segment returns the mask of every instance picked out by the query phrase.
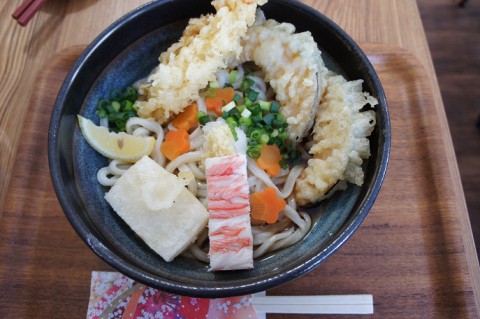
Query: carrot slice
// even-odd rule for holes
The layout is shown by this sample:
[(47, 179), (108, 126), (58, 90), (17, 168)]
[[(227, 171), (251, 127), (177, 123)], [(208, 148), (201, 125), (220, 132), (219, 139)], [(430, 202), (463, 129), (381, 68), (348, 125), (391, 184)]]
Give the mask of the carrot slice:
[(223, 106), (229, 103), (233, 100), (235, 93), (234, 89), (231, 87), (227, 87), (223, 88), (218, 88), (210, 89), (207, 98), (204, 100), (208, 111), (214, 111), (218, 116), (222, 116), (222, 110)]
[(271, 176), (275, 176), (279, 174), (281, 170), (280, 162), (282, 158), (280, 151), (277, 145), (273, 144), (274, 145), (264, 145), (261, 150), (261, 155), (256, 161), (257, 165), (262, 169), (266, 170), (267, 173)]
[(191, 103), (185, 110), (178, 114), (172, 122), (173, 126), (178, 129), (182, 129), (188, 131), (192, 128), (197, 121), (197, 116), (198, 108), (196, 103)]
[(250, 198), (251, 218), (257, 220), (263, 221), (269, 224), (275, 223), (278, 219), (279, 213), (284, 210), (286, 206), (286, 201), (278, 197), (276, 192), (274, 188), (268, 187), (262, 192), (256, 192), (251, 195)]
[(160, 148), (161, 152), (171, 161), (175, 159), (179, 156), (189, 151), (190, 148), (189, 135), (186, 130), (180, 129), (176, 131), (170, 131), (166, 134), (165, 139), (162, 144)]

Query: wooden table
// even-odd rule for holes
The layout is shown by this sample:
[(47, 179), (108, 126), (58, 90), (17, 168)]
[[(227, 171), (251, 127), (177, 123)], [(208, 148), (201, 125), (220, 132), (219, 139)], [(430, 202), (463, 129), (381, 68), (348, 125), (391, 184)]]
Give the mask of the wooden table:
[[(291, 294), (334, 293), (373, 293), (377, 318), (476, 318), (480, 307), (480, 274), (454, 152), (438, 86), (417, 6), (415, 0), (303, 0), (309, 5), (324, 13), (348, 32), (368, 54), (384, 85), (391, 110), (393, 135), (392, 158), (386, 180), (376, 204), (357, 234), (323, 265), (287, 286)], [(89, 274), (92, 270), (111, 270), (78, 239), (62, 214), (46, 174), (46, 132), (38, 129), (48, 121), (52, 100), (66, 70), (80, 50), (114, 20), (148, 0), (50, 0), (26, 28), (19, 27), (9, 16), (22, 0), (10, 0), (0, 2), (0, 37), (1, 103), (0, 108), (0, 213), (0, 287), (0, 316), (11, 318), (84, 317), (88, 300)], [(319, 276), (324, 276), (327, 287), (312, 287), (307, 284)], [(288, 293), (281, 287), (269, 293), (273, 294)], [(383, 245), (382, 238), (391, 241), (388, 247)], [(25, 188), (32, 191), (25, 195)]]

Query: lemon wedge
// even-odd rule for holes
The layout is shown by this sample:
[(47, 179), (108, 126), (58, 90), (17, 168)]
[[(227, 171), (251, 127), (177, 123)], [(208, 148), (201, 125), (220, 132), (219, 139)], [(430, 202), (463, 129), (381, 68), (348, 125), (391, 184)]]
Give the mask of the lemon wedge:
[(85, 118), (79, 115), (77, 115), (81, 132), (91, 147), (101, 154), (111, 159), (115, 159), (127, 162), (135, 162), (142, 158), (145, 155), (149, 155), (152, 151), (155, 144), (155, 139), (152, 137), (141, 137), (127, 134), (123, 132), (117, 133), (111, 132), (105, 127), (95, 125), (92, 121)]

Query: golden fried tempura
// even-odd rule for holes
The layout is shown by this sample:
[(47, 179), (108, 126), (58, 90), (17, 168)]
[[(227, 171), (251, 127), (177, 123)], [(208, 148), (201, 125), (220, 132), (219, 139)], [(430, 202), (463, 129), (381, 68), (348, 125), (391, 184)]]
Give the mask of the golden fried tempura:
[(172, 115), (180, 112), (199, 97), (199, 91), (207, 86), (209, 82), (215, 80), (215, 72), (221, 68), (225, 68), (229, 59), (238, 58), (241, 51), (240, 39), (246, 34), (248, 26), (254, 23), (257, 5), (262, 5), (268, 0), (215, 0), (211, 3), (217, 10), (216, 14), (203, 16), (199, 18), (191, 19), (181, 39), (160, 56), (160, 64), (153, 74), (149, 76), (146, 82), (139, 85), (139, 91), (142, 100), (136, 102), (139, 116), (145, 118), (153, 118), (162, 124)]
[[(269, 82), (276, 94), (276, 99), (281, 105), (280, 111), (285, 117), (288, 127), (288, 132), (291, 139), (296, 142), (302, 139), (312, 127), (314, 118), (325, 86), (325, 76), (328, 71), (325, 66), (316, 43), (309, 32), (295, 33), (295, 27), (288, 23), (279, 23), (274, 20), (261, 21), (262, 17), (250, 28), (242, 42), (243, 50), (239, 62), (251, 61), (260, 66), (265, 73), (265, 81)], [(264, 15), (259, 11), (260, 16)]]
[(362, 167), (363, 159), (370, 157), (370, 150), (368, 137), (374, 129), (375, 123), (375, 114), (373, 110), (358, 112), (369, 103), (372, 107), (379, 102), (367, 93), (362, 91), (362, 80), (347, 82), (342, 76), (331, 73), (327, 78), (327, 87), (316, 116), (313, 133), (314, 144), (309, 152), (314, 157), (308, 161), (308, 165), (296, 182), (295, 191), (295, 199), (299, 205), (308, 205), (322, 200), (326, 194), (338, 181), (343, 180), (359, 185), (363, 185), (364, 177)]

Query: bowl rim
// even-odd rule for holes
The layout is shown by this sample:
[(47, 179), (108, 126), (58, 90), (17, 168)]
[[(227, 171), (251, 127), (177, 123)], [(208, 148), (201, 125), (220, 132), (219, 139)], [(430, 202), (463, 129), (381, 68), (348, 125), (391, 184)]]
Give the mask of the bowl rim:
[(372, 185), (366, 193), (353, 221), (338, 230), (338, 237), (328, 242), (324, 249), (320, 251), (309, 259), (293, 268), (264, 280), (252, 282), (238, 286), (218, 287), (200, 287), (160, 278), (151, 275), (147, 272), (124, 260), (120, 254), (114, 251), (97, 238), (91, 234), (91, 230), (77, 214), (67, 194), (63, 192), (64, 186), (58, 153), (59, 144), (58, 135), (62, 109), (67, 93), (70, 89), (75, 78), (85, 62), (106, 39), (116, 30), (138, 16), (151, 9), (171, 2), (171, 0), (159, 0), (144, 4), (127, 13), (115, 21), (96, 37), (79, 56), (66, 77), (58, 93), (52, 112), (48, 134), (48, 156), (50, 173), (55, 192), (65, 215), (78, 235), (95, 254), (108, 264), (135, 280), (168, 292), (195, 297), (203, 297), (212, 298), (248, 294), (269, 289), (285, 283), (302, 275), (316, 267), (344, 244), (354, 233), (359, 227), (372, 207), (384, 180), (390, 156), (391, 140), (391, 127), (387, 103), (384, 91), (379, 79), (371, 63), (355, 41), (342, 29), (325, 15), (303, 3), (293, 0), (269, 0), (273, 3), (280, 3), (287, 5), (319, 19), (331, 32), (344, 41), (344, 45), (364, 63), (364, 67), (372, 84), (376, 88), (379, 105), (383, 109), (382, 118), (384, 130), (378, 134), (383, 136), (384, 141), (377, 154), (379, 161), (372, 178)]

